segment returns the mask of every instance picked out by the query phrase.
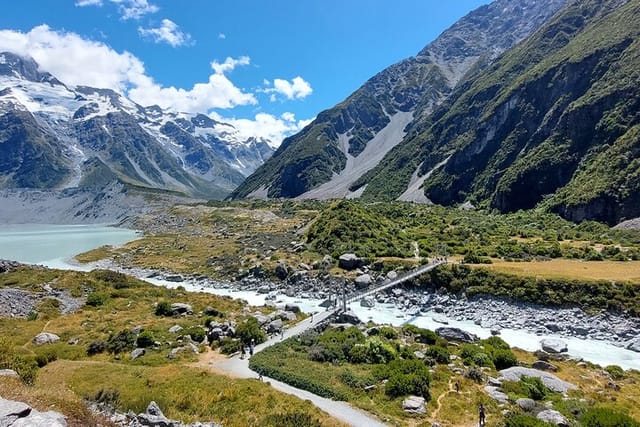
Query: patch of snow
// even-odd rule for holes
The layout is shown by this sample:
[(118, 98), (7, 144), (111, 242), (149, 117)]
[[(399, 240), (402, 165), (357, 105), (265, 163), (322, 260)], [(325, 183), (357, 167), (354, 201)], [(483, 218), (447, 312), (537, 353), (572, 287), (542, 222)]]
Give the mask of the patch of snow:
[(348, 152), (348, 138), (346, 134), (339, 135), (338, 144), (348, 160), (344, 169), (329, 181), (297, 197), (297, 199), (317, 199), (322, 200), (347, 197), (351, 193), (355, 196), (356, 192), (350, 192), (349, 187), (359, 178), (378, 164), (388, 152), (403, 140), (406, 126), (413, 120), (413, 112), (399, 112), (390, 117), (390, 122), (368, 142), (364, 150), (356, 158)]
[(407, 189), (397, 200), (401, 201), (428, 204), (432, 204), (432, 202), (426, 197), (422, 188), (425, 180), (429, 178), (436, 170), (444, 166), (448, 162), (451, 157), (451, 155), (445, 159), (429, 171), (423, 176), (418, 176), (422, 165), (421, 165), (414, 171)]

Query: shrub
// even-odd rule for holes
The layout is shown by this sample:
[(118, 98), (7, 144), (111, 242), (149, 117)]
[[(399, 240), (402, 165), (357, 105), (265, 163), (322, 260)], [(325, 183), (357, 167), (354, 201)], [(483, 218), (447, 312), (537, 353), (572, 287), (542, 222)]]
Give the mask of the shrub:
[(640, 422), (636, 421), (627, 415), (621, 412), (606, 408), (592, 408), (585, 411), (585, 412), (580, 418), (581, 426), (588, 427), (640, 427)]
[(180, 333), (184, 336), (189, 335), (194, 342), (201, 343), (205, 338), (205, 330), (202, 328), (198, 326), (192, 326), (190, 327), (185, 329)]
[(45, 366), (49, 363), (54, 361), (58, 359), (57, 351), (55, 347), (47, 346), (37, 348), (36, 353), (35, 360), (39, 368), (41, 368)]
[(93, 355), (105, 352), (107, 349), (107, 344), (105, 341), (99, 340), (101, 341), (94, 341), (89, 344), (87, 348), (87, 355), (89, 356), (93, 356)]
[(554, 425), (538, 419), (533, 416), (529, 415), (521, 414), (513, 414), (515, 415), (508, 416), (505, 420), (504, 427), (550, 427)]
[(425, 355), (433, 360), (437, 363), (442, 364), (448, 364), (450, 360), (450, 355), (449, 351), (445, 348), (440, 346), (432, 346), (426, 351)]
[(470, 367), (465, 373), (465, 377), (472, 380), (477, 383), (482, 383), (484, 379), (483, 378), (483, 374), (481, 369), (477, 367)]
[(379, 331), (379, 335), (387, 339), (392, 340), (397, 339), (398, 335), (395, 329), (391, 327), (385, 326), (381, 327)]
[(164, 316), (168, 317), (173, 316), (174, 313), (170, 303), (167, 301), (162, 301), (157, 304), (157, 305), (155, 309), (155, 315), (160, 316)]
[(93, 292), (94, 293), (91, 293), (87, 296), (86, 305), (94, 307), (96, 307), (104, 305), (108, 299), (108, 297), (106, 294)]
[(510, 350), (499, 349), (494, 351), (492, 354), (493, 358), (493, 363), (498, 371), (504, 369), (517, 365), (518, 361), (514, 353)]
[(241, 351), (242, 345), (241, 341), (228, 337), (224, 337), (220, 343), (220, 349), (221, 353), (226, 354), (232, 354)]
[(610, 365), (606, 367), (605, 366), (605, 371), (609, 373), (613, 379), (618, 380), (623, 379), (625, 375), (624, 370), (620, 367), (616, 365)]
[(38, 316), (39, 315), (37, 311), (32, 310), (28, 313), (27, 318), (28, 321), (33, 321), (37, 320)]
[(482, 341), (483, 345), (488, 345), (494, 348), (494, 349), (498, 349), (509, 350), (510, 348), (509, 344), (507, 343), (501, 338), (497, 336), (492, 336)]
[(152, 332), (146, 330), (141, 332), (138, 336), (136, 340), (136, 343), (137, 347), (143, 348), (147, 348), (153, 346), (156, 340)]
[(236, 329), (236, 336), (244, 343), (248, 345), (253, 338), (255, 344), (259, 344), (266, 341), (266, 336), (265, 332), (260, 329), (257, 319), (250, 317), (243, 322), (238, 325)]
[(549, 390), (544, 384), (540, 378), (536, 377), (529, 377), (523, 376), (519, 381), (527, 393), (528, 397), (534, 400), (542, 400), (546, 397), (549, 392)]
[(96, 279), (107, 283), (111, 286), (116, 289), (123, 289), (131, 287), (128, 277), (124, 274), (110, 270), (97, 270), (92, 273)]
[(358, 344), (353, 346), (349, 352), (349, 361), (355, 364), (366, 363), (370, 363), (368, 356), (368, 347), (362, 344)]
[(272, 414), (267, 416), (260, 424), (261, 427), (323, 427), (320, 421), (314, 418), (309, 414), (302, 412), (290, 412), (292, 413), (278, 414)]
[(136, 336), (132, 332), (127, 330), (124, 330), (115, 335), (111, 335), (107, 341), (107, 350), (111, 353), (116, 354), (130, 350), (134, 350), (136, 343)]

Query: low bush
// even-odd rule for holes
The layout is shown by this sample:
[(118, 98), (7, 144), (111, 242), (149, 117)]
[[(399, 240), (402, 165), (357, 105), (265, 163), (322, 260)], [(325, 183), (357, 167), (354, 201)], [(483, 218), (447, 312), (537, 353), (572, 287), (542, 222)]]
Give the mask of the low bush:
[(265, 332), (260, 329), (257, 319), (253, 317), (249, 317), (243, 323), (239, 323), (236, 329), (236, 335), (241, 341), (247, 345), (253, 340), (255, 344), (259, 344), (266, 341), (266, 336)]
[(192, 326), (180, 331), (183, 336), (189, 335), (194, 342), (200, 343), (204, 341), (205, 337), (205, 330), (202, 328), (198, 326)]
[(91, 356), (105, 352), (107, 349), (107, 343), (104, 341), (100, 340), (98, 341), (94, 341), (90, 343), (87, 347), (87, 356)]
[(114, 335), (112, 334), (107, 341), (107, 349), (110, 353), (117, 354), (134, 349), (136, 344), (136, 338), (135, 334), (128, 330), (124, 330)]
[(240, 340), (229, 338), (231, 337), (224, 337), (220, 343), (219, 349), (221, 353), (226, 354), (232, 354), (241, 351), (242, 347), (242, 344)]
[(93, 307), (96, 307), (104, 305), (107, 301), (109, 297), (106, 294), (94, 292), (92, 293), (91, 293), (87, 296), (86, 305)]
[(640, 427), (640, 422), (636, 421), (626, 414), (612, 409), (604, 408), (592, 408), (587, 410), (586, 410), (580, 418), (581, 425), (584, 427)]
[(147, 330), (141, 332), (138, 336), (136, 340), (136, 343), (137, 347), (142, 348), (147, 348), (153, 346), (156, 340), (152, 332), (151, 332)]
[(515, 355), (510, 349), (500, 349), (492, 351), (492, 355), (493, 363), (496, 369), (499, 370), (506, 369), (510, 367), (516, 366), (518, 363), (517, 357)]
[(317, 419), (306, 413), (300, 412), (290, 412), (292, 413), (278, 414), (273, 414), (269, 415), (261, 422), (260, 427), (322, 427), (321, 422)]
[(534, 416), (523, 414), (516, 414), (508, 416), (505, 420), (504, 425), (506, 427), (550, 427), (554, 426), (554, 425), (538, 419)]
[(156, 306), (155, 311), (155, 315), (168, 317), (173, 316), (174, 313), (170, 302), (166, 301), (160, 301)]
[(448, 364), (450, 361), (450, 355), (449, 351), (445, 348), (440, 346), (431, 346), (425, 353), (426, 356), (432, 359), (437, 363), (442, 364)]
[(612, 379), (617, 380), (623, 379), (625, 376), (624, 370), (620, 367), (616, 365), (610, 365), (604, 368), (606, 372), (607, 372), (611, 375)]

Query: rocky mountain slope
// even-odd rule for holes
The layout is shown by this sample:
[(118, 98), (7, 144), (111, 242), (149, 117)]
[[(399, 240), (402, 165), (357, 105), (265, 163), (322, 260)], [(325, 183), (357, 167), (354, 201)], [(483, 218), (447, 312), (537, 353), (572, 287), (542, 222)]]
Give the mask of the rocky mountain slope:
[(463, 18), (415, 56), (393, 65), (372, 78), (342, 103), (319, 114), (315, 121), (300, 133), (285, 140), (274, 156), (254, 173), (233, 193), (233, 197), (295, 197), (326, 198), (359, 196), (352, 188), (354, 183), (378, 164), (384, 156), (405, 138), (407, 126), (428, 116), (449, 96), (466, 74), (476, 69), (483, 69), (501, 53), (527, 37), (547, 21), (565, 4), (566, 0), (497, 0), (489, 5), (481, 7)]
[[(591, 219), (614, 224), (640, 215), (640, 140), (639, 55), (640, 3), (636, 0), (590, 0), (569, 2), (551, 19), (536, 31), (530, 17), (527, 30), (534, 33), (518, 44), (492, 60), (490, 55), (474, 62), (447, 93), (440, 84), (418, 92), (419, 102), (405, 112), (414, 115), (405, 128), (402, 115), (393, 109), (384, 128), (368, 142), (377, 143), (377, 152), (391, 146), (367, 171), (344, 179), (345, 166), (359, 158), (352, 142), (355, 126), (333, 129), (322, 118), (366, 103), (358, 97), (380, 77), (398, 69), (393, 67), (377, 76), (341, 105), (318, 116), (318, 120), (303, 132), (288, 139), (270, 160), (233, 193), (239, 197), (251, 195), (324, 198), (339, 197), (361, 197), (374, 200), (401, 200), (449, 205), (479, 206), (506, 212), (539, 207), (576, 221)], [(499, 0), (459, 21), (486, 30), (489, 24), (479, 11), (498, 10)], [(343, 193), (318, 190), (331, 187), (327, 183), (349, 182)], [(440, 88), (440, 105), (433, 106), (433, 88)], [(366, 101), (377, 105), (379, 97), (372, 95)], [(504, 17), (512, 27), (519, 19)], [(460, 22), (444, 34), (460, 30)], [(321, 150), (321, 154), (311, 152), (314, 143)], [(337, 142), (326, 136), (331, 128)], [(343, 151), (346, 141), (350, 144), (350, 152)], [(392, 99), (401, 99), (405, 89)], [(499, 33), (512, 32), (507, 26)], [(331, 164), (322, 159), (334, 159)]]
[(203, 114), (174, 113), (155, 106), (144, 107), (111, 90), (86, 87), (69, 87), (50, 74), (42, 71), (32, 59), (6, 52), (0, 54), (0, 189), (37, 189), (58, 190), (71, 188), (100, 189), (116, 181), (142, 188), (169, 190), (191, 196), (214, 198), (223, 198), (271, 155), (274, 149), (267, 140), (243, 139), (232, 125), (215, 121)]

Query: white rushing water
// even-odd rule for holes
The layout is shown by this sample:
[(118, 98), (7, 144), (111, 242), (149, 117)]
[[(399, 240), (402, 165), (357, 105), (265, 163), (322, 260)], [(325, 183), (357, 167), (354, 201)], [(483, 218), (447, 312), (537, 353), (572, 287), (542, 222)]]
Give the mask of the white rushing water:
[[(139, 237), (138, 232), (113, 227), (89, 225), (76, 226), (42, 225), (0, 225), (0, 259), (9, 259), (26, 263), (43, 265), (53, 268), (87, 271), (93, 269), (92, 265), (80, 265), (72, 261), (73, 255), (104, 245), (120, 245)], [(509, 345), (529, 351), (534, 351), (540, 348), (540, 341), (545, 338), (557, 338), (567, 342), (569, 355), (605, 366), (614, 364), (626, 369), (640, 369), (640, 354), (603, 341), (560, 336), (552, 334), (541, 336), (522, 330), (502, 329), (500, 335)], [(490, 329), (481, 327), (470, 321), (457, 321), (440, 313), (423, 312), (413, 318), (393, 305), (377, 304), (375, 308), (366, 308), (354, 303), (349, 306), (361, 320), (397, 326), (409, 323), (421, 327), (433, 330), (444, 325), (433, 320), (446, 321), (449, 326), (456, 327), (475, 334), (482, 338), (490, 336)], [(254, 306), (263, 306), (267, 301), (268, 294), (259, 294), (253, 291), (241, 291), (222, 286), (218, 287), (206, 287), (188, 282), (173, 282), (155, 278), (144, 278), (151, 284), (173, 288), (182, 286), (188, 291), (212, 293), (242, 299)], [(309, 313), (326, 310), (319, 306), (322, 300), (306, 299), (277, 294), (272, 301), (278, 304), (292, 303), (298, 305), (302, 311)]]

